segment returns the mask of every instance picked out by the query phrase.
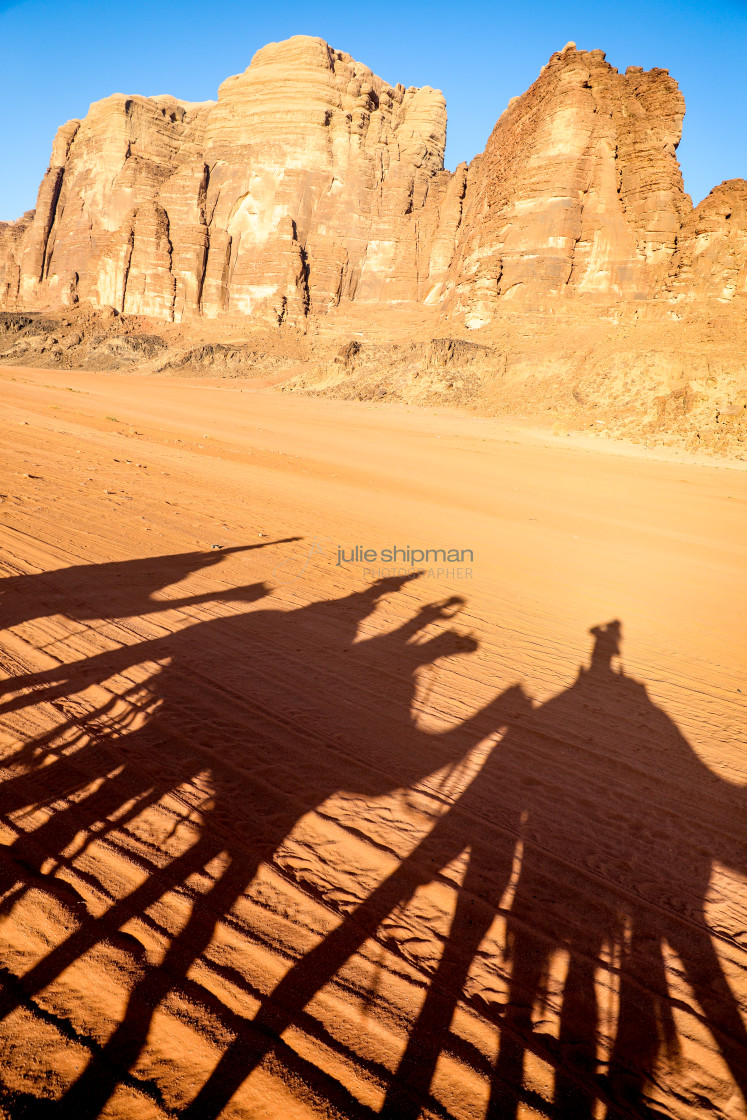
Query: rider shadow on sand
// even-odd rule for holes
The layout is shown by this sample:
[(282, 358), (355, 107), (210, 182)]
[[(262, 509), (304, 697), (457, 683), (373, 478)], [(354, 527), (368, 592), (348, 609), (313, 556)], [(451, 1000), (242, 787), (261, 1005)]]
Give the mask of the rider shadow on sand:
[[(510, 729), (498, 749), (507, 769), (521, 767), (525, 823), (521, 869), (508, 918), (511, 975), (489, 1115), (512, 1118), (518, 1114), (523, 1056), (530, 1041), (556, 1065), (554, 1114), (567, 1120), (592, 1120), (595, 1097), (605, 1101), (608, 1117), (660, 1115), (649, 1096), (661, 1058), (677, 1064), (678, 1040), (667, 976), (666, 947), (678, 956), (686, 982), (738, 1090), (747, 1100), (747, 1036), (737, 1002), (727, 983), (705, 912), (714, 863), (747, 874), (747, 789), (722, 780), (704, 764), (668, 715), (650, 699), (646, 687), (614, 664), (621, 654), (622, 627), (618, 620), (592, 629), (593, 647), (589, 666), (581, 668), (572, 686), (534, 710), (530, 720)], [(532, 1037), (532, 1008), (542, 996), (550, 958), (560, 948), (568, 960), (557, 1040)], [(617, 961), (618, 1011), (606, 1061), (599, 1062), (600, 1013), (595, 980), (610, 958)]]
[[(3, 867), (6, 891), (15, 880), (41, 882), (39, 871), (49, 857), (64, 865), (68, 846), (77, 835), (111, 836), (148, 807), (209, 771), (212, 798), (202, 808), (197, 840), (162, 866), (153, 866), (144, 882), (95, 921), (85, 913), (77, 930), (28, 971), (15, 991), (7, 990), (0, 1003), (4, 1015), (50, 983), (91, 947), (116, 934), (123, 924), (219, 860), (224, 864), (204, 893), (196, 893), (190, 916), (156, 968), (145, 966), (120, 1024), (55, 1110), (80, 1119), (97, 1116), (144, 1047), (155, 1009), (170, 990), (185, 983), (188, 969), (207, 948), (217, 925), (249, 887), (261, 862), (269, 860), (300, 818), (344, 787), (368, 797), (411, 786), (440, 767), (457, 764), (476, 740), (470, 723), (442, 735), (425, 735), (411, 720), (417, 673), (423, 666), (477, 648), (475, 640), (448, 627), (426, 637), (425, 628), (451, 618), (463, 603), (456, 598), (422, 608), (397, 629), (357, 642), (360, 627), (385, 596), (401, 590), (415, 575), (376, 582), (358, 593), (289, 611), (262, 609), (198, 623), (184, 630), (12, 681), (12, 690), (35, 689), (6, 703), (5, 710), (69, 696), (118, 676), (126, 681), (132, 668), (154, 660), (164, 666), (147, 681), (153, 714), (143, 726), (107, 736), (99, 732), (48, 758), (49, 742), (27, 745), (22, 761), (36, 761), (0, 786), (0, 810), (5, 815), (42, 800), (55, 810), (33, 832), (21, 835), (6, 853)], [(243, 599), (262, 598), (265, 587), (243, 588)]]
[[(609, 1117), (661, 1117), (646, 1096), (663, 1049), (676, 1050), (677, 1040), (666, 976), (665, 944), (675, 950), (708, 1027), (738, 1089), (747, 1098), (747, 1034), (715, 949), (704, 909), (714, 860), (746, 873), (745, 790), (721, 780), (704, 765), (667, 715), (651, 701), (644, 685), (612, 666), (620, 651), (621, 627), (618, 621), (593, 629), (592, 660), (567, 690), (534, 709), (521, 688), (508, 689), (481, 713), (486, 726), (509, 728), (468, 788), (394, 873), (327, 937), (292, 967), (229, 1048), (185, 1115), (192, 1118), (216, 1117), (249, 1073), (271, 1051), (305, 1006), (392, 913), (464, 851), (470, 853), (449, 935), (379, 1114), (393, 1120), (414, 1120), (434, 1103), (430, 1088), (440, 1055), (453, 1047), (449, 1029), (481, 944), (499, 912), (507, 919), (511, 971), (506, 1006), (486, 1009), (501, 1031), (487, 1114), (492, 1120), (516, 1120), (522, 1102), (547, 1107), (525, 1084), (525, 1053), (540, 1055), (555, 1071), (552, 1115), (563, 1120), (592, 1120), (598, 1099)], [(533, 1030), (533, 1009), (546, 998), (550, 961), (560, 949), (568, 958), (557, 1039)], [(601, 1029), (596, 979), (612, 957), (618, 961), (619, 1010), (607, 1062), (597, 1058)], [(518, 837), (521, 864), (512, 899), (504, 905)]]
[[(524, 1054), (537, 1053), (555, 1069), (553, 1114), (566, 1120), (591, 1120), (595, 1098), (607, 1102), (609, 1116), (652, 1116), (646, 1093), (662, 1048), (676, 1043), (663, 954), (665, 943), (676, 949), (705, 1020), (742, 1094), (746, 1093), (747, 1039), (708, 929), (704, 908), (713, 861), (744, 871), (744, 791), (714, 776), (639, 683), (612, 664), (620, 651), (620, 623), (595, 628), (591, 661), (564, 692), (536, 708), (517, 685), (502, 693), (473, 717), (439, 735), (419, 728), (413, 714), (416, 675), (426, 664), (477, 649), (475, 640), (450, 628), (425, 638), (425, 628), (453, 617), (459, 600), (424, 607), (396, 629), (358, 641), (361, 626), (387, 595), (401, 590), (406, 580), (379, 581), (360, 592), (286, 612), (260, 607), (15, 681), (13, 687), (38, 689), (8, 707), (71, 695), (149, 660), (169, 663), (148, 682), (158, 708), (143, 727), (115, 736), (100, 735), (36, 772), (23, 773), (0, 786), (0, 811), (30, 804), (40, 789), (65, 805), (20, 843), (6, 869), (63, 855), (76, 832), (124, 828), (129, 804), (134, 814), (209, 770), (213, 795), (193, 844), (161, 866), (96, 921), (84, 914), (78, 929), (29, 971), (0, 1004), (4, 1014), (48, 984), (76, 959), (220, 857), (224, 866), (194, 898), (190, 915), (157, 967), (144, 964), (120, 1024), (53, 1112), (82, 1120), (97, 1116), (144, 1048), (154, 1012), (169, 992), (186, 984), (189, 968), (204, 953), (217, 927), (303, 815), (344, 789), (367, 798), (410, 787), (442, 768), (458, 768), (479, 743), (504, 728), (506, 732), (461, 794), (397, 868), (285, 975), (252, 1020), (232, 1019), (235, 1039), (184, 1114), (194, 1120), (216, 1117), (256, 1065), (272, 1050), (283, 1057), (282, 1033), (385, 919), (466, 850), (469, 855), (448, 938), (380, 1111), (391, 1120), (413, 1118), (433, 1104), (432, 1083), (439, 1056), (452, 1047), (451, 1020), (465, 989), (482, 942), (499, 913), (508, 925), (511, 970), (506, 1006), (479, 1006), (500, 1030), (499, 1056), (491, 1078), (490, 1118), (513, 1119), (532, 1093), (524, 1084)], [(549, 961), (560, 950), (569, 958), (557, 1040), (533, 1029), (533, 1007), (544, 997)], [(605, 1064), (597, 1056), (601, 1024), (594, 980), (612, 957), (619, 962), (619, 1013)], [(243, 596), (260, 599), (267, 590), (258, 584)]]
[[(294, 537), (259, 544), (147, 557), (95, 565), (77, 565), (38, 574), (23, 574), (0, 579), (0, 631), (59, 613), (77, 622), (133, 618), (168, 610), (179, 610), (221, 601), (251, 603), (269, 593), (265, 584), (254, 584), (163, 599), (156, 595), (192, 576), (220, 564), (226, 556), (294, 542), (302, 538)], [(3, 766), (21, 768), (22, 777), (4, 782), (0, 790), (0, 810), (5, 815), (28, 805), (41, 806), (62, 797), (73, 797), (95, 777), (102, 777), (107, 759), (114, 770), (122, 762), (120, 750), (109, 751), (108, 745), (114, 738), (113, 728), (105, 730), (120, 697), (113, 696), (86, 720), (84, 729), (76, 716), (47, 734), (30, 740), (13, 755), (4, 757)], [(22, 834), (16, 843), (4, 851), (0, 874), (0, 891), (6, 889), (17, 868), (8, 863), (8, 856), (32, 869), (49, 857), (47, 836), (61, 852), (73, 839), (81, 824), (74, 803), (71, 812), (55, 813), (44, 826), (27, 835)], [(123, 797), (129, 774), (117, 781), (103, 784), (97, 795), (86, 798), (86, 814), (93, 821), (104, 822), (124, 804)], [(141, 813), (148, 804), (156, 803), (166, 790), (146, 784), (150, 775), (137, 776), (131, 791), (135, 804), (128, 817)], [(71, 761), (68, 749), (59, 749), (59, 742), (75, 729), (75, 738), (84, 744)], [(112, 660), (113, 672), (140, 660), (125, 647)], [(6, 713), (46, 698), (37, 691), (32, 698), (20, 697), (3, 705)], [(106, 654), (89, 662), (91, 682), (101, 680)], [(66, 669), (28, 677), (29, 681), (66, 681)], [(65, 696), (66, 685), (57, 683), (48, 690), (50, 698)], [(0, 913), (7, 910), (15, 895), (0, 902)], [(123, 695), (128, 700), (139, 691), (135, 685)], [(14, 690), (24, 688), (24, 677), (13, 682)], [(54, 767), (49, 768), (50, 757), (56, 759)], [(118, 826), (126, 823), (120, 812)], [(138, 788), (145, 778), (146, 789)], [(98, 725), (105, 729), (96, 735)]]
[(232, 588), (224, 594), (213, 591), (170, 599), (157, 599), (154, 595), (190, 576), (217, 566), (228, 556), (299, 541), (301, 537), (290, 537), (275, 541), (265, 541), (260, 544), (232, 546), (208, 551), (197, 551), (139, 558), (93, 565), (74, 565), (44, 573), (16, 575), (0, 579), (0, 631), (34, 620), (59, 613), (77, 621), (134, 617), (168, 609), (179, 609), (215, 602), (224, 597), (236, 602), (242, 598), (241, 588)]

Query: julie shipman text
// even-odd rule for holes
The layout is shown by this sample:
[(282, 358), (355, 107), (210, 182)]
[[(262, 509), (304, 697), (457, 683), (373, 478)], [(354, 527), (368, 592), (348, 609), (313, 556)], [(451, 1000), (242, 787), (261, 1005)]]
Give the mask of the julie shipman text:
[(377, 561), (384, 563), (395, 563), (400, 562), (413, 564), (424, 563), (462, 563), (466, 560), (474, 562), (473, 550), (445, 549), (422, 549), (394, 547), (380, 550), (367, 549), (362, 546), (355, 546), (349, 550), (349, 556), (344, 548), (338, 546), (337, 566), (347, 563), (373, 563)]

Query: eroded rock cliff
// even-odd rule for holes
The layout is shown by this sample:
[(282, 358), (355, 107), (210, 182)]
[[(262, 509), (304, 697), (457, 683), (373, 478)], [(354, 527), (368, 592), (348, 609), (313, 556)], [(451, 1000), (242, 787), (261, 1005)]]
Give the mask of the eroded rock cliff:
[(686, 219), (679, 234), (677, 250), (673, 258), (669, 280), (663, 293), (665, 297), (691, 303), (706, 296), (715, 296), (721, 303), (728, 304), (737, 297), (747, 297), (747, 182), (743, 180), (731, 180), (718, 185)]
[(339, 308), (339, 313), (422, 306), (450, 322), (477, 329), (492, 321), (505, 306), (645, 305), (649, 313), (676, 314), (676, 305), (699, 300), (729, 303), (746, 293), (747, 183), (723, 183), (695, 211), (683, 187), (677, 156), (685, 100), (667, 71), (632, 68), (620, 75), (598, 51), (578, 51), (572, 43), (553, 56), (533, 86), (504, 110), (482, 155), (451, 173), (443, 169), (447, 109), (440, 91), (389, 85), (361, 64), (319, 39), (301, 36), (258, 50), (246, 72), (222, 83), (216, 102), (186, 103), (171, 97), (112, 96), (92, 105), (84, 120), (67, 122), (58, 132), (34, 212), (0, 228), (0, 308), (46, 310), (82, 304), (173, 322), (228, 316), (299, 325)]
[(438, 210), (429, 201), (429, 192), (446, 193), (451, 175), (442, 171), (447, 115), (443, 96), (435, 90), (389, 86), (364, 66), (318, 39), (300, 36), (259, 50), (245, 73), (223, 82), (216, 103), (187, 104), (168, 97), (146, 98), (115, 95), (93, 105), (84, 121), (71, 121), (58, 132), (49, 169), (40, 188), (35, 216), (0, 230), (4, 269), (0, 299), (5, 308), (63, 306), (82, 299), (123, 312), (177, 321), (194, 313), (214, 317), (226, 312), (294, 321), (347, 300), (416, 300), (420, 297), (424, 231), (433, 232)]
[(693, 208), (685, 192), (675, 150), (680, 138), (685, 102), (674, 81), (664, 70), (643, 71), (632, 66), (623, 76), (607, 63), (602, 51), (579, 51), (571, 44), (553, 56), (534, 85), (506, 109), (495, 127), (482, 157), (470, 169), (456, 253), (449, 269), (446, 296), (451, 309), (465, 314), (467, 326), (481, 326), (493, 317), (501, 300), (528, 299), (535, 303), (564, 295), (611, 301), (647, 299), (655, 295), (667, 273), (682, 225)]

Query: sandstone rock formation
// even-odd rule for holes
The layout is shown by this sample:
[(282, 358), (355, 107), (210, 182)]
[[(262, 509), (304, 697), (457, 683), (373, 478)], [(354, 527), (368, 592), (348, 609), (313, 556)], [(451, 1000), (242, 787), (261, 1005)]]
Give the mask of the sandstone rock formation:
[(532, 87), (504, 111), (482, 155), (451, 173), (443, 169), (447, 109), (440, 91), (388, 85), (364, 66), (319, 39), (301, 36), (258, 50), (246, 72), (222, 83), (216, 102), (186, 103), (171, 97), (112, 96), (92, 105), (84, 120), (67, 122), (58, 132), (35, 211), (0, 227), (0, 309), (47, 310), (81, 304), (173, 322), (227, 316), (298, 325), (336, 309), (430, 307), (443, 318), (473, 328), (489, 323), (504, 306), (644, 304), (653, 310), (696, 300), (731, 301), (746, 292), (747, 183), (722, 184), (695, 211), (684, 190), (676, 154), (685, 106), (676, 83), (664, 70), (616, 72), (600, 51), (577, 51), (573, 43), (554, 55)]
[(602, 51), (581, 52), (572, 44), (553, 56), (534, 85), (504, 111), (481, 158), (470, 169), (457, 251), (448, 272), (447, 291), (452, 308), (465, 312), (467, 326), (479, 326), (493, 318), (500, 300), (531, 299), (534, 303), (562, 295), (638, 300), (653, 297), (663, 280), (676, 248), (678, 232), (693, 206), (685, 192), (675, 150), (681, 135), (684, 100), (675, 83), (662, 69), (645, 72), (633, 66), (623, 76), (606, 62)]
[(730, 303), (736, 296), (747, 297), (747, 182), (743, 180), (730, 180), (714, 188), (695, 210), (687, 216), (680, 233), (665, 294), (679, 301), (693, 302), (706, 293), (713, 294), (721, 303)]
[(354, 60), (318, 39), (299, 37), (260, 49), (245, 74), (228, 79), (220, 88), (217, 103), (186, 104), (167, 97), (147, 98), (115, 95), (93, 105), (85, 120), (69, 122), (57, 134), (50, 168), (41, 186), (35, 218), (1, 230), (4, 270), (0, 307), (62, 306), (81, 299), (129, 313), (176, 321), (197, 313), (212, 317), (228, 312), (296, 320), (349, 299), (387, 301), (417, 298), (422, 260), (420, 227), (432, 184), (445, 190), (451, 176), (443, 172), (446, 114), (443, 96), (435, 90), (391, 87)]

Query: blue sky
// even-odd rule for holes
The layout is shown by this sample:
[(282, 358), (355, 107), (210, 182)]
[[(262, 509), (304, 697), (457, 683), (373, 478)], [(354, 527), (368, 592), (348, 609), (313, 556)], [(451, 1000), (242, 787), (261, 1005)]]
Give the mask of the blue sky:
[(259, 3), (222, 0), (193, 2), (50, 0), (10, 3), (0, 1), (0, 42), (4, 46), (0, 82), (0, 220), (12, 219), (33, 206), (58, 124), (86, 113), (89, 103), (113, 92), (152, 94), (167, 92), (193, 101), (213, 98), (222, 79), (245, 69), (259, 46), (300, 33), (318, 35), (366, 64), (389, 82), (440, 87), (446, 95), (449, 118), (446, 164), (449, 168), (481, 151), (495, 122), (509, 99), (527, 89), (551, 54), (572, 39), (583, 49), (603, 48), (609, 61), (621, 71), (629, 65), (668, 68), (686, 95), (687, 112), (679, 154), (687, 188), (696, 203), (724, 178), (747, 177), (747, 0), (656, 0), (609, 4), (571, 0), (484, 3), (471, 0), (378, 0), (374, 3)]

